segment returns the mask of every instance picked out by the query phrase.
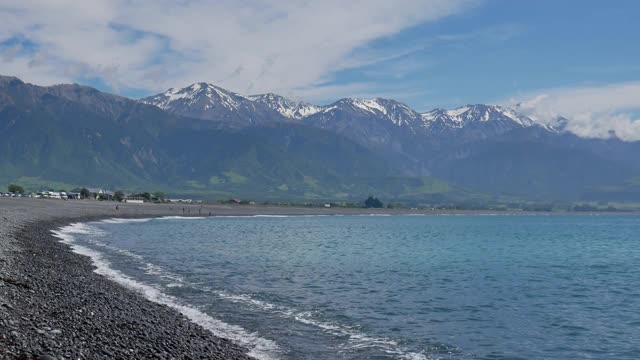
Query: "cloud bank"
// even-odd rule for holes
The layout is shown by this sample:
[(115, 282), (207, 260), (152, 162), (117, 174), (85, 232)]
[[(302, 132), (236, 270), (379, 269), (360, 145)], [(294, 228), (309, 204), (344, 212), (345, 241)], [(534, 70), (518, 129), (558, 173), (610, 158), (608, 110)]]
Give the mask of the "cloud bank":
[[(255, 0), (251, 1), (157, 0), (140, 1), (118, 0), (22, 0), (11, 4), (0, 4), (0, 62), (3, 74), (14, 75), (31, 82), (45, 85), (62, 82), (96, 80), (104, 82), (115, 91), (121, 89), (136, 89), (153, 92), (201, 81), (212, 82), (241, 93), (279, 92), (285, 95), (313, 95), (338, 71), (377, 61), (378, 57), (386, 57), (394, 55), (374, 53), (375, 59), (367, 56), (367, 45), (376, 39), (386, 38), (415, 25), (440, 19), (462, 11), (475, 2), (468, 0), (355, 0), (349, 1)], [(363, 84), (346, 84), (350, 87), (367, 86)]]
[(571, 88), (553, 89), (532, 93), (509, 100), (511, 104), (518, 104), (523, 113), (540, 122), (551, 125), (558, 125), (559, 116), (566, 118), (566, 130), (583, 137), (606, 138), (613, 136), (629, 141), (640, 140), (640, 82), (625, 82), (600, 86), (591, 86)]

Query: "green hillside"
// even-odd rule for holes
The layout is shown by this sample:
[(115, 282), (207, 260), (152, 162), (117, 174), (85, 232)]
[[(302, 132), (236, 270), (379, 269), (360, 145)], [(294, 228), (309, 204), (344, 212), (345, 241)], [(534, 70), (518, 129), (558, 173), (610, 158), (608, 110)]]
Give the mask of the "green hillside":
[(430, 196), (434, 194), (452, 194), (456, 191), (443, 182), (428, 178), (404, 178), (403, 161), (368, 149), (331, 132), (296, 124), (284, 123), (240, 129), (222, 128), (211, 122), (182, 118), (168, 114), (155, 107), (99, 92), (91, 88), (67, 86), (62, 89), (41, 88), (14, 80), (2, 83), (3, 101), (0, 105), (0, 185), (17, 182), (32, 190), (43, 188), (66, 188), (81, 186), (130, 190), (161, 190), (171, 194), (211, 198), (244, 197), (256, 199), (295, 199), (358, 200), (370, 194), (392, 198)]

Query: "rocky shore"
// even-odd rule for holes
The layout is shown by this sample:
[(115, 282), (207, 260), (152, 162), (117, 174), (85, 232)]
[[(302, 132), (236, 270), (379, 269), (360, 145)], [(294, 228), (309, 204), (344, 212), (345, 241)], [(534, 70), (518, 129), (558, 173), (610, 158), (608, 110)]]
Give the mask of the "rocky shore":
[[(116, 358), (196, 358), (219, 359), (247, 359), (246, 350), (225, 339), (218, 338), (170, 308), (148, 301), (138, 294), (94, 273), (90, 259), (73, 253), (50, 234), (51, 229), (65, 224), (68, 220), (29, 221), (29, 216), (21, 212), (3, 208), (0, 217), (0, 318), (0, 357), (9, 359)], [(87, 215), (73, 220), (91, 220)]]
[(162, 358), (248, 359), (245, 349), (227, 340), (216, 337), (171, 308), (151, 302), (136, 292), (121, 286), (97, 274), (89, 258), (74, 253), (51, 234), (51, 230), (72, 222), (96, 220), (100, 218), (115, 217), (250, 215), (262, 214), (285, 215), (361, 213), (358, 209), (297, 208), (261, 206), (118, 204), (108, 202), (5, 198), (0, 198), (0, 359), (33, 359)]

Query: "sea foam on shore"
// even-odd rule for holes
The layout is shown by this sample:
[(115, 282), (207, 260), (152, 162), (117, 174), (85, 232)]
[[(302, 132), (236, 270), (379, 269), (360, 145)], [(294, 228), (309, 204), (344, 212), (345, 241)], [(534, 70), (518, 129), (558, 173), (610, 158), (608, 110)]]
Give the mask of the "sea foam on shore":
[[(276, 343), (271, 340), (263, 338), (238, 326), (229, 324), (214, 318), (192, 306), (182, 304), (174, 297), (164, 293), (155, 287), (140, 282), (113, 268), (108, 260), (99, 252), (77, 243), (74, 234), (83, 234), (87, 235), (98, 234), (102, 231), (85, 223), (73, 223), (50, 232), (63, 243), (69, 245), (74, 253), (89, 257), (96, 268), (95, 272), (121, 285), (140, 293), (149, 300), (159, 304), (165, 305), (178, 311), (195, 323), (208, 330), (216, 336), (229, 339), (240, 345), (249, 349), (248, 355), (258, 359), (265, 360), (277, 359), (279, 349)], [(102, 222), (114, 224), (129, 222), (144, 222), (152, 219), (114, 219), (106, 219)], [(165, 217), (165, 219), (195, 219), (180, 217)]]

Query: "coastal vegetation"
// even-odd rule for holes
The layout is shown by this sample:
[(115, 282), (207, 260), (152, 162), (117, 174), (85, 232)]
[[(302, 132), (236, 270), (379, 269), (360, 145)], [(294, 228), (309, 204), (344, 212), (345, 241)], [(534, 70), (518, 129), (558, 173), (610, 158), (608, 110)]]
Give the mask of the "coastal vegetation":
[(8, 191), (11, 193), (17, 193), (22, 194), (24, 193), (24, 189), (22, 186), (14, 184), (10, 184), (8, 187)]
[(364, 205), (364, 207), (367, 208), (383, 208), (384, 206), (382, 202), (377, 198), (370, 196), (365, 200)]
[[(13, 194), (17, 196), (32, 197), (80, 199), (89, 199), (103, 201), (113, 201), (120, 202), (135, 199), (145, 202), (156, 203), (165, 203), (178, 202), (217, 203), (237, 205), (273, 205), (291, 207), (369, 208), (373, 209), (388, 208), (445, 211), (482, 211), (511, 212), (515, 211), (559, 213), (566, 212), (625, 212), (640, 211), (640, 203), (627, 201), (615, 202), (601, 200), (597, 201), (567, 201), (547, 202), (523, 201), (512, 198), (478, 197), (473, 200), (462, 197), (457, 199), (435, 196), (428, 198), (406, 198), (370, 196), (360, 201), (352, 201), (350, 196), (327, 199), (320, 197), (311, 198), (306, 197), (283, 200), (240, 195), (236, 197), (229, 193), (222, 192), (215, 195), (207, 194), (193, 198), (177, 191), (170, 194), (162, 190), (150, 191), (130, 191), (122, 190), (112, 191), (87, 187), (77, 188), (59, 188), (55, 190), (55, 186), (42, 185), (37, 187), (30, 187), (19, 184), (12, 184), (7, 186), (8, 192), (0, 195), (7, 196)], [(387, 199), (385, 204), (380, 198)]]

